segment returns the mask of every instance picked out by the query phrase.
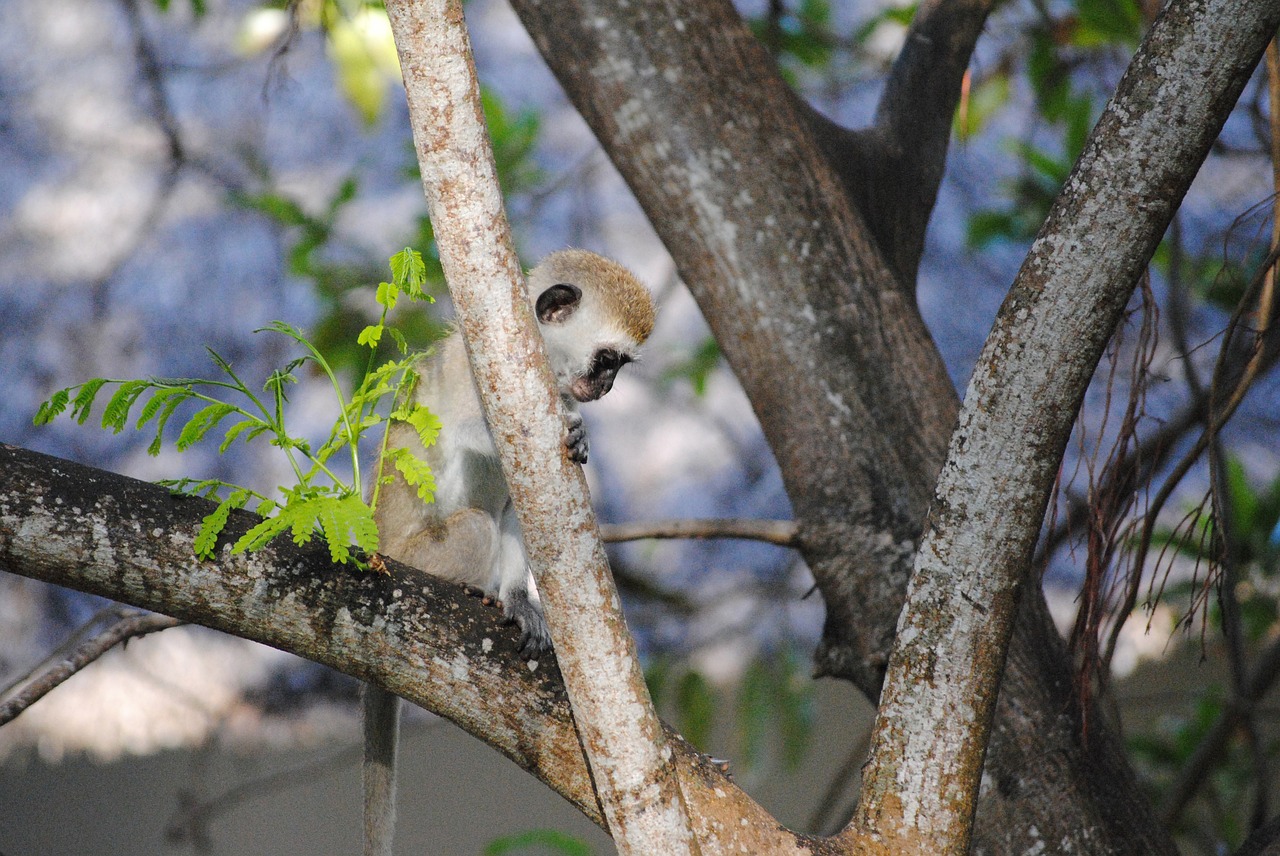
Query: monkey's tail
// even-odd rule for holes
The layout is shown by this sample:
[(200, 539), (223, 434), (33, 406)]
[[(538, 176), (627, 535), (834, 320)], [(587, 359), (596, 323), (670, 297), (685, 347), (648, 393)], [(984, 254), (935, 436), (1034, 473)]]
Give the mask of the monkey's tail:
[(367, 683), (362, 691), (362, 714), (364, 733), (363, 787), (364, 793), (364, 856), (392, 856), (395, 821), (396, 761), (400, 713), (400, 699), (393, 694)]

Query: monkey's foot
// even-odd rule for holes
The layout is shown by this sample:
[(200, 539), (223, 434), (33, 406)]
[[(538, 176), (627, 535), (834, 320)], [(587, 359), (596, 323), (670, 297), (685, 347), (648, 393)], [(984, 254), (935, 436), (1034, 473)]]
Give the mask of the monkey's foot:
[(521, 630), (519, 645), (521, 658), (535, 660), (552, 649), (550, 633), (540, 608), (528, 599), (527, 594), (523, 592), (512, 592), (507, 595), (503, 608), (507, 621), (516, 624)]

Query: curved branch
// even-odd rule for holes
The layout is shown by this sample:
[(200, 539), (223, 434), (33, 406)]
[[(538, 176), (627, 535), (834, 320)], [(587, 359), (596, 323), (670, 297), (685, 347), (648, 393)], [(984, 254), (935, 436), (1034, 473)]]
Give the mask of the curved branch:
[[(531, 671), (518, 657), (517, 630), (500, 624), (500, 614), (464, 593), (464, 589), (388, 560), (388, 575), (333, 565), (323, 544), (299, 548), (284, 538), (251, 555), (231, 555), (230, 545), (261, 518), (243, 511), (233, 512), (213, 561), (197, 561), (191, 548), (201, 519), (216, 506), (207, 500), (173, 496), (165, 488), (0, 443), (0, 569), (91, 593), (276, 647), (378, 685), (449, 720), (502, 753), (548, 785), (598, 825), (605, 825), (555, 661)], [(762, 808), (668, 728), (665, 737), (704, 853), (806, 853), (808, 838), (786, 831)]]
[[(983, 762), (1023, 580), (1043, 519), (1049, 493), (1083, 395), (1140, 275), (1280, 21), (1280, 0), (1174, 0), (1156, 20), (1100, 119), (1011, 288), (973, 374), (919, 553), (887, 678), (857, 818), (857, 831), (876, 834), (893, 852), (967, 853)], [(1172, 842), (1162, 836), (1151, 838), (1146, 852), (1173, 852)]]

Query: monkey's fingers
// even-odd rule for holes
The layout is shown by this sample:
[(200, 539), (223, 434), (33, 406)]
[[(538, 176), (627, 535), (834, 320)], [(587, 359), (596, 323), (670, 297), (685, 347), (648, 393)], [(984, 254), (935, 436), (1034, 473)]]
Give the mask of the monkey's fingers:
[(566, 418), (567, 432), (565, 444), (569, 458), (580, 464), (586, 464), (588, 457), (588, 444), (585, 426), (581, 414), (571, 411)]

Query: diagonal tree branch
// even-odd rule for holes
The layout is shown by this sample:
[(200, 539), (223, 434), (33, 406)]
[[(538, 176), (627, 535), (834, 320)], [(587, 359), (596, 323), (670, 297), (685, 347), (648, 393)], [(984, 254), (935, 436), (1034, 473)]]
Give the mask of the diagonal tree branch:
[(650, 698), (599, 536), (583, 473), (564, 453), (565, 416), (514, 250), (481, 105), (480, 91), (460, 0), (389, 0), (386, 5), (401, 62), (416, 150), (435, 238), (488, 422), (520, 522), (528, 561), (538, 582), (552, 638), (610, 834), (621, 853), (695, 854), (699, 852), (665, 735)]
[[(531, 671), (517, 658), (517, 631), (500, 625), (500, 614), (453, 585), (390, 561), (386, 575), (333, 565), (323, 544), (300, 548), (281, 538), (253, 555), (231, 555), (230, 545), (261, 518), (246, 512), (232, 512), (214, 561), (196, 560), (191, 547), (201, 520), (216, 507), (207, 500), (173, 496), (165, 488), (0, 443), (0, 569), (98, 595), (276, 647), (378, 685), (449, 720), (501, 752), (547, 784), (598, 825), (605, 826), (557, 666), (552, 663)], [(667, 728), (666, 741), (704, 853), (807, 853), (806, 837), (789, 832), (685, 742)]]

